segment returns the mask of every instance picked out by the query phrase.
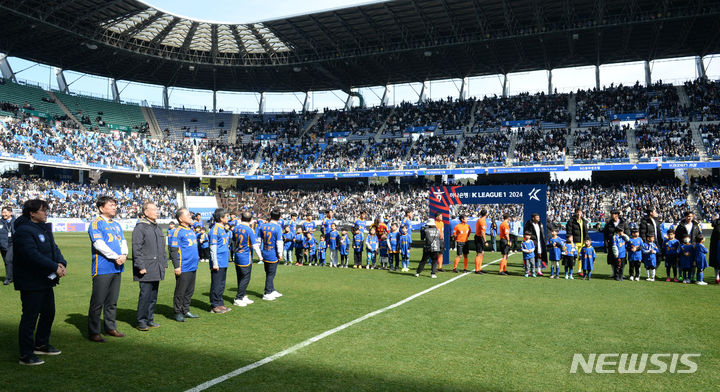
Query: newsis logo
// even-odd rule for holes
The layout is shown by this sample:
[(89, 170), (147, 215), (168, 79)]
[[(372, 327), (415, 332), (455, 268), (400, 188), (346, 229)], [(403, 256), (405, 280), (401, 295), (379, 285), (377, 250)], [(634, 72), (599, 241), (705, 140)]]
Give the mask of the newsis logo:
[(606, 353), (598, 354), (594, 353), (585, 355), (575, 353), (573, 358), (570, 370), (571, 375), (577, 373), (579, 368), (585, 374), (597, 373), (602, 374), (639, 374), (643, 373), (650, 374), (676, 373), (681, 374), (695, 373), (698, 368), (697, 362), (692, 358), (699, 358), (701, 353), (658, 353), (652, 354), (644, 353), (640, 354), (634, 353)]

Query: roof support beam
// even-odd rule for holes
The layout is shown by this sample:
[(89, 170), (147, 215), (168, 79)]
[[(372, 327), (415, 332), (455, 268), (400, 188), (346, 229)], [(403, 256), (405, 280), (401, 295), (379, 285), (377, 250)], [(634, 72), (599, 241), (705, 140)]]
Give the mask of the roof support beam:
[(596, 88), (598, 90), (600, 90), (600, 69), (599, 65), (595, 65), (595, 70)]
[(0, 53), (0, 73), (4, 79), (9, 79), (17, 83), (17, 80), (13, 71), (7, 59), (7, 55), (3, 53)]
[(169, 109), (169, 99), (168, 86), (164, 86), (163, 88), (162, 95), (162, 100), (164, 109)]
[(381, 106), (387, 106), (389, 99), (390, 94), (392, 94), (392, 86), (390, 85), (385, 85), (383, 94), (381, 100)]
[(704, 68), (703, 58), (700, 56), (696, 56), (695, 59), (697, 74), (698, 78), (705, 79), (707, 78), (706, 73), (705, 66)]
[(430, 82), (426, 80), (422, 82), (422, 86), (419, 95), (418, 93), (419, 100), (418, 98), (418, 103), (422, 103), (426, 101), (429, 93), (430, 87)]
[(312, 102), (312, 91), (308, 91), (305, 93), (305, 97), (303, 102), (302, 111), (304, 113), (310, 111)]
[(59, 90), (67, 94), (69, 94), (69, 88), (63, 73), (62, 69), (57, 67), (53, 67), (53, 71), (54, 71), (56, 77)]
[(648, 60), (645, 60), (644, 63), (645, 79), (646, 87), (649, 87), (652, 83), (651, 74), (651, 70), (650, 65)]
[(265, 113), (266, 101), (266, 94), (265, 92), (261, 92), (260, 94), (260, 98), (258, 112), (259, 114), (263, 114)]
[(116, 80), (112, 77), (110, 80), (110, 88), (112, 93), (113, 101), (119, 103), (120, 101), (120, 93), (117, 84)]
[(548, 74), (548, 90), (547, 94), (552, 96), (553, 92), (552, 73), (552, 70), (548, 70), (547, 72)]
[(463, 101), (467, 99), (468, 97), (469, 83), (469, 79), (467, 76), (462, 78), (461, 87), (459, 93), (459, 99)]

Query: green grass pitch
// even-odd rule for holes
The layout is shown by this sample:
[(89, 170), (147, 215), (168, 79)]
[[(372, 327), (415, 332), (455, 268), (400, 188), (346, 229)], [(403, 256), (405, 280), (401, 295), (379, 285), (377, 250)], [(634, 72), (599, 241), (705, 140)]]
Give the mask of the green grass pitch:
[[(488, 275), (468, 275), (393, 309), (359, 323), (279, 359), (209, 388), (213, 391), (420, 391), (677, 390), (715, 390), (720, 380), (720, 287), (663, 282), (617, 282), (606, 279), (609, 270), (601, 253), (592, 281), (570, 280), (526, 279), (520, 275), (521, 255), (510, 256), (509, 277), (497, 276), (498, 263), (487, 266)], [(221, 315), (208, 313), (209, 265), (201, 263), (191, 310), (202, 317), (181, 324), (171, 320), (174, 282), (171, 272), (161, 284), (155, 319), (162, 327), (145, 332), (134, 330), (138, 288), (129, 272), (124, 273), (118, 309), (119, 330), (128, 336), (122, 339), (107, 337), (108, 343), (98, 344), (87, 341), (87, 312), (91, 287), (89, 245), (86, 234), (58, 234), (56, 238), (68, 262), (68, 275), (55, 290), (57, 311), (50, 342), (64, 352), (60, 356), (45, 358), (45, 365), (27, 368), (17, 364), (17, 327), (21, 311), (19, 294), (9, 286), (0, 286), (0, 391), (182, 391), (262, 359), (330, 329), (387, 306), (458, 275), (442, 272), (437, 279), (429, 279), (429, 269), (418, 279), (411, 273), (390, 273), (386, 271), (280, 266), (275, 287), (285, 295), (272, 303), (260, 300), (264, 282), (263, 266), (255, 265), (248, 293), (256, 303)], [(569, 374), (574, 353), (700, 353), (695, 374)], [(233, 269), (228, 274), (226, 301), (231, 302), (237, 285)], [(411, 267), (415, 267), (422, 250), (414, 248)], [(498, 259), (500, 254), (486, 252), (485, 263)], [(714, 273), (708, 269), (705, 280), (711, 281)], [(664, 266), (657, 276), (665, 279)]]

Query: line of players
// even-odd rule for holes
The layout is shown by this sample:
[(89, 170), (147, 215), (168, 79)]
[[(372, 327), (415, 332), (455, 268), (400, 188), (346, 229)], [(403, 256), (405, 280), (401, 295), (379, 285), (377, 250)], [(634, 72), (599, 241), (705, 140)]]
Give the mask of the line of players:
[[(654, 234), (648, 234), (645, 242), (639, 235), (639, 230), (635, 228), (631, 230), (631, 236), (625, 235), (623, 227), (617, 227), (613, 236), (611, 252), (617, 261), (613, 264), (615, 280), (622, 281), (624, 277), (624, 266), (629, 263), (629, 281), (640, 281), (641, 266), (645, 267), (648, 281), (655, 281), (659, 260), (660, 250), (655, 242)], [(703, 244), (705, 238), (699, 234), (692, 242), (689, 235), (685, 235), (681, 241), (675, 238), (675, 230), (669, 229), (664, 244), (664, 249), (666, 272), (666, 282), (678, 282), (678, 269), (683, 283), (696, 283), (700, 285), (708, 285), (703, 280), (704, 271), (708, 266), (707, 258), (708, 250)], [(590, 280), (597, 255), (589, 237), (578, 251), (571, 234), (564, 240), (558, 236), (558, 229), (551, 229), (551, 237), (547, 243), (551, 273), (550, 278), (559, 278), (560, 262), (564, 268), (565, 279), (573, 279), (573, 267), (579, 257), (584, 280)], [(532, 261), (535, 251), (535, 245), (531, 238), (531, 233), (526, 232), (521, 246), (526, 278), (531, 274), (536, 277)], [(671, 280), (671, 270), (674, 277)]]

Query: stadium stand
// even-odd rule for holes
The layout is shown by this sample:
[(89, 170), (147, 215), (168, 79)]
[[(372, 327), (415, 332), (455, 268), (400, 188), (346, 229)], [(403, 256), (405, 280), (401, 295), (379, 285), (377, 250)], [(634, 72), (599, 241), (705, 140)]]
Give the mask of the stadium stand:
[(56, 97), (62, 101), (66, 106), (80, 122), (95, 129), (114, 129), (128, 132), (132, 130), (145, 132), (147, 126), (146, 122), (138, 105), (117, 103), (113, 101), (76, 95), (68, 94), (60, 92), (55, 92)]

